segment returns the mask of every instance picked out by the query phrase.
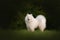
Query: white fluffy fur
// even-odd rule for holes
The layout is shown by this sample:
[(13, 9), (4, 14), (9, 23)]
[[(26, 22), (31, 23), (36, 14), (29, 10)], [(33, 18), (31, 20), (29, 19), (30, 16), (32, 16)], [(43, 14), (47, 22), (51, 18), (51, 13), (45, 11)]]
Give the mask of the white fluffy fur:
[(46, 26), (46, 19), (43, 15), (39, 15), (35, 18), (38, 20), (39, 24), (38, 26), (41, 31), (43, 32), (45, 30)]
[(37, 27), (39, 27), (39, 29), (43, 32), (46, 27), (46, 20), (44, 16), (42, 15), (38, 15), (35, 19), (32, 14), (27, 14), (25, 18), (25, 20), (26, 26), (28, 31), (30, 31), (34, 32)]

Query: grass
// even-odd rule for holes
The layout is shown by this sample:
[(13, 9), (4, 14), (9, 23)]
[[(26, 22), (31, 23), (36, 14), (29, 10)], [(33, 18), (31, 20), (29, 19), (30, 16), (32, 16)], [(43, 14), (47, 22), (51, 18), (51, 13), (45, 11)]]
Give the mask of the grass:
[(43, 32), (42, 32), (38, 30), (37, 30), (34, 32), (29, 32), (25, 29), (21, 29), (23, 30), (0, 30), (0, 40), (59, 40), (60, 38), (60, 31), (50, 30), (46, 30)]

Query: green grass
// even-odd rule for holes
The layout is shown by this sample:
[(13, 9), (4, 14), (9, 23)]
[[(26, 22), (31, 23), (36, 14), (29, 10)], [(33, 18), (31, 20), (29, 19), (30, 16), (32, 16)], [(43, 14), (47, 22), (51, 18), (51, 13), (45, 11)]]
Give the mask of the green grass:
[(29, 32), (25, 29), (21, 29), (23, 30), (0, 30), (0, 40), (56, 40), (60, 39), (60, 31), (50, 30), (46, 30), (43, 32), (42, 32), (38, 30), (37, 30), (34, 32)]

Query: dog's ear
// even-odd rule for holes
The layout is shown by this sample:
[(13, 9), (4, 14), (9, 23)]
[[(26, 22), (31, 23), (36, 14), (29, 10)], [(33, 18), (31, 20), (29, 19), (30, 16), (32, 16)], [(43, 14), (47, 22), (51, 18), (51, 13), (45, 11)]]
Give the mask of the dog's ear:
[(32, 15), (31, 13), (30, 15)]
[(29, 15), (29, 13), (26, 14)]

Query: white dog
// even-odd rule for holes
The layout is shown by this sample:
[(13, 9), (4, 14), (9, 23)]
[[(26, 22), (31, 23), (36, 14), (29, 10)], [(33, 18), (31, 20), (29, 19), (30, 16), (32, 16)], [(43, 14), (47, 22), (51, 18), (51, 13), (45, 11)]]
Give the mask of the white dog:
[(35, 19), (32, 14), (27, 14), (25, 18), (25, 22), (27, 27), (27, 30), (30, 31), (34, 32), (37, 27), (39, 27), (39, 29), (43, 32), (46, 27), (46, 20), (44, 16), (42, 15), (38, 15)]

